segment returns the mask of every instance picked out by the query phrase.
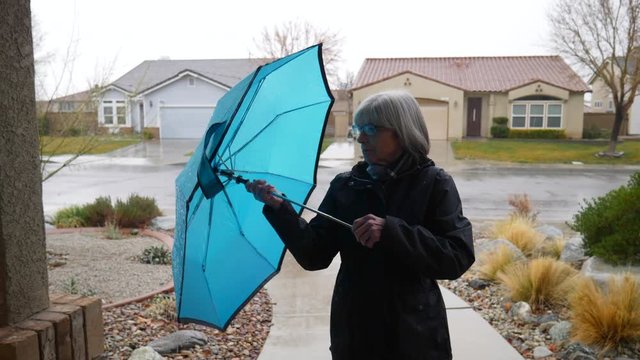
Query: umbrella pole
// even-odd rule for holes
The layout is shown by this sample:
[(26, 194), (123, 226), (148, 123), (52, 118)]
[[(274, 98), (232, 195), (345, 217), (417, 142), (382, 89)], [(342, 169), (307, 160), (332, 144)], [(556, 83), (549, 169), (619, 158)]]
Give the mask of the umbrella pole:
[(278, 193), (272, 192), (272, 195), (290, 203), (297, 205), (303, 208), (313, 212), (327, 219), (331, 220), (340, 224), (352, 230), (352, 225), (349, 224), (343, 221), (323, 212), (313, 208), (307, 206), (290, 199), (283, 195)]
[[(325, 218), (335, 222), (348, 228), (352, 231), (352, 225), (345, 222), (321, 211), (307, 206), (295, 201), (288, 198), (283, 194), (272, 192), (272, 195), (290, 203), (294, 204), (308, 210), (313, 212)], [(219, 170), (218, 172), (228, 178), (233, 179), (237, 183), (245, 184), (250, 181), (242, 177), (243, 176), (233, 174), (233, 171), (224, 169), (226, 170)]]

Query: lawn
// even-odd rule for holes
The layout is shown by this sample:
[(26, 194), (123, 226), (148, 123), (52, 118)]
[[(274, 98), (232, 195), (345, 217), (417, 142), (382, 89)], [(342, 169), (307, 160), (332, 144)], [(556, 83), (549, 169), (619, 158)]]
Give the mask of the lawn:
[(41, 151), (42, 155), (51, 156), (69, 154), (76, 154), (81, 152), (85, 154), (101, 154), (113, 151), (140, 142), (141, 138), (130, 136), (89, 136), (67, 137), (40, 136)]
[(321, 152), (320, 153), (324, 152), (333, 141), (333, 138), (329, 137), (325, 138), (324, 137), (322, 143)]
[(456, 159), (475, 160), (489, 160), (522, 163), (565, 163), (580, 162), (586, 164), (607, 164), (640, 165), (640, 141), (634, 140), (627, 140), (617, 146), (615, 150), (624, 152), (624, 157), (612, 159), (595, 157), (595, 153), (608, 150), (608, 142), (604, 141), (595, 142), (559, 140), (552, 141), (546, 140), (501, 140), (489, 139), (487, 140), (470, 140), (456, 141), (452, 143)]

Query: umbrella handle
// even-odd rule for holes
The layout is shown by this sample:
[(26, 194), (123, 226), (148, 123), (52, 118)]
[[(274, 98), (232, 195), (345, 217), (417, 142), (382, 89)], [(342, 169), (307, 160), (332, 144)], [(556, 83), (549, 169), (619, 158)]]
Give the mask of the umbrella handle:
[[(352, 230), (352, 225), (314, 208), (309, 207), (303, 204), (290, 199), (284, 194), (275, 192), (271, 192), (271, 196), (272, 195), (283, 200), (301, 207), (305, 209), (309, 210), (327, 219), (331, 220), (340, 224)], [(245, 184), (249, 182), (249, 179), (244, 178), (240, 175), (236, 175), (230, 170), (219, 170), (220, 174), (234, 180), (236, 183), (241, 184), (239, 183)]]

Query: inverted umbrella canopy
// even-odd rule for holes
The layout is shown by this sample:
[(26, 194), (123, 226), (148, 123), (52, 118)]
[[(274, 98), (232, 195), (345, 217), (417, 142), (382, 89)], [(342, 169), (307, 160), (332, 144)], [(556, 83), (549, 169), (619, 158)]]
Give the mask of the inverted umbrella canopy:
[[(326, 79), (322, 62), (321, 45), (316, 45), (258, 68), (230, 90), (219, 100), (206, 133), (189, 161), (176, 180), (176, 223), (173, 253), (173, 272), (179, 321), (200, 323), (224, 330), (233, 318), (263, 285), (280, 270), (284, 254), (284, 245), (261, 213), (263, 204), (255, 200), (242, 185), (232, 180), (232, 176), (267, 180), (294, 201), (305, 204), (316, 184), (316, 170), (324, 129), (333, 100)], [(293, 206), (300, 212), (301, 206)]]

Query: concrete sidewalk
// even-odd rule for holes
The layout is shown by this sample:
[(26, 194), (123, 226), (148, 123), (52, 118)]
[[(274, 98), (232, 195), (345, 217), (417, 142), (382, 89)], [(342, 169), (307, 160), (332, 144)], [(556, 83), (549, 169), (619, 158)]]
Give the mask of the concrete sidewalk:
[[(305, 271), (297, 264), (291, 255), (287, 253), (280, 272), (266, 287), (274, 303), (273, 314), (273, 325), (263, 350), (259, 357), (260, 360), (272, 360), (295, 359), (324, 360), (332, 358), (329, 351), (329, 319), (331, 296), (336, 275), (341, 264), (338, 256), (327, 270), (312, 272)], [(441, 288), (447, 309), (454, 360), (477, 359), (514, 360), (523, 358), (499, 333), (466, 303), (445, 288)], [(318, 205), (327, 189), (328, 183), (337, 173), (349, 170), (353, 163), (353, 141), (344, 140), (335, 142), (321, 155), (318, 173), (318, 187), (309, 200), (309, 205), (313, 207)], [(432, 156), (437, 163), (446, 166), (453, 165), (453, 155), (448, 143), (444, 141), (432, 143)], [(304, 213), (305, 218), (309, 218), (313, 215)]]

